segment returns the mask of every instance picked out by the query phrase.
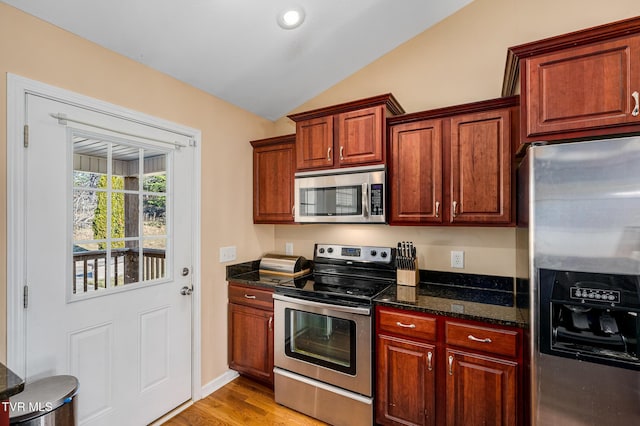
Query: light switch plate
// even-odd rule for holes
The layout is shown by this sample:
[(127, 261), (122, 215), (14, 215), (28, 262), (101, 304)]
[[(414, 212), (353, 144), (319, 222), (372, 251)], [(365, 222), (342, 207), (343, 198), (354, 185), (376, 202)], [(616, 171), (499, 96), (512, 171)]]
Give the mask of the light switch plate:
[(220, 247), (219, 252), (219, 262), (222, 263), (231, 261), (236, 260), (236, 246), (229, 246), (225, 247)]

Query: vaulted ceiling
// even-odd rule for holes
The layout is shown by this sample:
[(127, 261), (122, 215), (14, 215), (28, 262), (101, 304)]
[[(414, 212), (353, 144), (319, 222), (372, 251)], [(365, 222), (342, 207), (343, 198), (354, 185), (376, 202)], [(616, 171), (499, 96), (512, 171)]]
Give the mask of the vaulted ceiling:
[[(173, 77), (267, 119), (275, 120), (417, 35), (473, 0), (91, 0), (0, 0), (46, 21)], [(305, 13), (304, 23), (296, 29), (282, 29), (277, 23), (277, 14), (291, 6), (302, 8)]]

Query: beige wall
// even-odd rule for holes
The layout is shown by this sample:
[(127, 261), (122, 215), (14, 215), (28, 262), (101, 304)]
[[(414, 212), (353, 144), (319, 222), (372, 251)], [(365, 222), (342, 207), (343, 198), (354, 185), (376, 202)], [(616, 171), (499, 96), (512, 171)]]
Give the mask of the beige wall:
[[(605, 2), (598, 0), (476, 0), (457, 13), (412, 39), (295, 110), (297, 112), (389, 92), (393, 93), (407, 112), (412, 112), (500, 97), (507, 47), (543, 38), (622, 19), (640, 15), (640, 3), (636, 0), (616, 0)], [(349, 226), (314, 225), (293, 227), (276, 226), (275, 250), (284, 251), (285, 242), (293, 242), (296, 254), (312, 256), (313, 242), (385, 244), (395, 245), (399, 241), (408, 240), (416, 242), (421, 268), (448, 271), (450, 267), (450, 250), (465, 250), (465, 272), (515, 276), (517, 267), (516, 250), (516, 229), (427, 227)], [(277, 124), (279, 130), (294, 129), (289, 119), (281, 119)]]
[[(202, 294), (202, 379), (205, 384), (226, 371), (226, 286), (224, 265), (218, 262), (218, 247), (236, 244), (239, 262), (256, 258), (273, 246), (273, 227), (253, 227), (252, 222), (252, 152), (248, 141), (274, 134), (274, 124), (178, 81), (25, 14), (0, 2), (0, 130), (0, 225), (0, 271), (6, 271), (6, 75), (12, 73), (149, 114), (201, 130), (202, 134)], [(0, 281), (0, 357), (6, 360), (6, 273), (1, 273)]]
[[(251, 225), (251, 150), (247, 140), (293, 132), (295, 127), (285, 117), (274, 124), (243, 111), (202, 92), (0, 3), (0, 129), (6, 129), (6, 72), (13, 73), (202, 130), (202, 380), (204, 385), (226, 371), (226, 284), (224, 280), (224, 265), (217, 262), (219, 246), (237, 245), (239, 261), (254, 259), (272, 249), (284, 250), (284, 243), (291, 241), (297, 253), (310, 256), (314, 242), (360, 242), (368, 244), (394, 244), (402, 239), (417, 242), (422, 268), (448, 270), (449, 249), (463, 249), (466, 253), (467, 272), (512, 275), (515, 269), (515, 231), (511, 229), (323, 225), (289, 226)], [(472, 4), (351, 76), (297, 109), (301, 111), (392, 91), (408, 112), (491, 98), (499, 96), (507, 46), (640, 14), (640, 3), (634, 0), (475, 0)], [(6, 271), (6, 196), (0, 196), (0, 270)], [(4, 193), (6, 184), (6, 133), (0, 133), (0, 193)], [(6, 327), (5, 314), (0, 313), (0, 357), (5, 357)], [(0, 306), (5, 306), (6, 275), (0, 276)]]

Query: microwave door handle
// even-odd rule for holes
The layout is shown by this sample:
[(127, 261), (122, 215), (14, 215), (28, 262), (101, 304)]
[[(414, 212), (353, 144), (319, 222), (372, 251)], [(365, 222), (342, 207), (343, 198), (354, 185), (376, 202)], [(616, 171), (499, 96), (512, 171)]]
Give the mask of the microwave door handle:
[(368, 183), (363, 183), (362, 186), (362, 197), (363, 213), (363, 217), (369, 217), (369, 210), (368, 189)]

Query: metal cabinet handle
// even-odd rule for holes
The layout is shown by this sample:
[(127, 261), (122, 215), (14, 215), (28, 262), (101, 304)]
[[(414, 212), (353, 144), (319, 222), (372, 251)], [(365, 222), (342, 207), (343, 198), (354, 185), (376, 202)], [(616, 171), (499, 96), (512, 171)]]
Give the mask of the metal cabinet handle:
[(340, 160), (344, 160), (343, 153), (344, 149), (342, 145), (340, 148)]
[(454, 218), (457, 216), (457, 205), (458, 205), (457, 201), (453, 201), (452, 205), (453, 209), (453, 210), (452, 214)]
[(436, 201), (435, 206), (435, 217), (438, 218), (439, 216), (440, 202), (438, 201)]
[(432, 371), (432, 362), (433, 356), (432, 352), (428, 352), (427, 356), (428, 362), (428, 370), (431, 371)]
[(273, 331), (273, 316), (270, 316), (269, 319), (268, 323), (268, 327), (269, 331)]
[(292, 215), (295, 215), (295, 205), (293, 205), (291, 211)]
[(330, 162), (331, 160), (331, 152), (332, 148), (330, 147), (329, 146), (327, 153), (327, 161)]
[(254, 295), (250, 295), (246, 294), (243, 296), (247, 299), (256, 299), (256, 296)]
[(414, 324), (404, 324), (400, 322), (396, 322), (396, 325), (400, 327), (408, 328), (412, 328), (410, 329), (416, 328), (416, 325)]
[(635, 106), (632, 112), (632, 116), (636, 117), (637, 116), (640, 114), (640, 95), (637, 90), (632, 93), (632, 97), (633, 97), (635, 102)]
[(449, 375), (453, 375), (453, 365), (454, 357), (455, 356), (451, 355), (448, 357), (449, 367)]
[(470, 334), (469, 336), (468, 334), (468, 339), (475, 342), (486, 343), (492, 343), (492, 340), (489, 338), (478, 338)]

